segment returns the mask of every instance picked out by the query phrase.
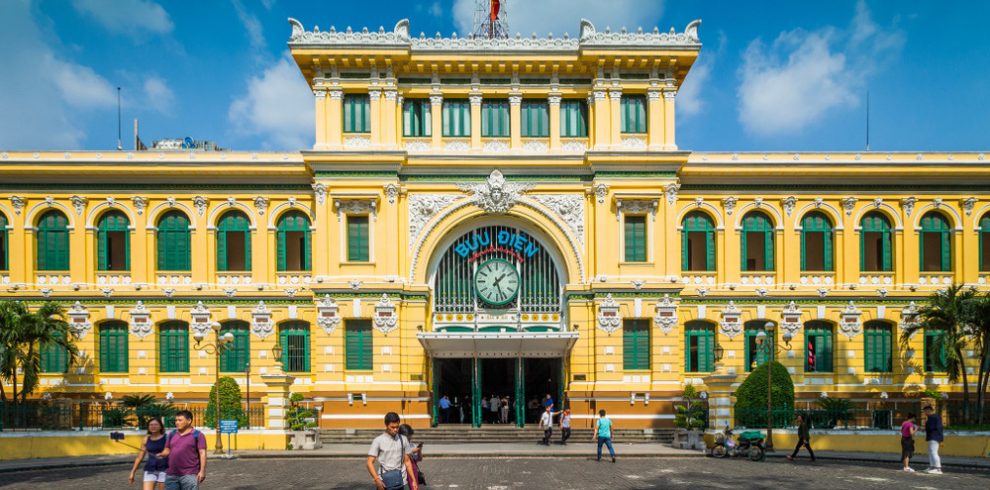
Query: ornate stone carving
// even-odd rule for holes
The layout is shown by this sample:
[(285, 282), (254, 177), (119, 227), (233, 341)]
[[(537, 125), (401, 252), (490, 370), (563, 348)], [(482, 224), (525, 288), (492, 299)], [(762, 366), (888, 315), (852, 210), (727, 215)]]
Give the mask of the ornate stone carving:
[(88, 202), (87, 198), (76, 195), (70, 196), (70, 201), (73, 206), (75, 210), (77, 215), (82, 215)]
[(144, 306), (142, 301), (138, 301), (134, 309), (130, 310), (130, 329), (131, 333), (139, 338), (143, 338), (153, 333), (153, 324), (151, 320), (151, 312)]
[(858, 309), (856, 307), (853, 301), (849, 301), (848, 305), (840, 314), (841, 321), (839, 325), (840, 332), (845, 335), (851, 340), (862, 332), (862, 327), (861, 318), (862, 312)]
[(738, 201), (736, 197), (732, 196), (728, 196), (722, 199), (722, 203), (727, 215), (731, 216), (733, 213), (736, 205)]
[(429, 141), (416, 140), (406, 141), (405, 149), (410, 152), (424, 152), (433, 149)]
[(639, 137), (622, 137), (619, 147), (625, 150), (641, 150), (647, 148), (647, 143), (645, 138)]
[(442, 105), (443, 100), (443, 96), (439, 94), (432, 94), (428, 97), (432, 105)]
[(170, 298), (175, 294), (176, 290), (175, 288), (164, 288), (162, 291), (165, 296), (169, 298)]
[(381, 298), (375, 306), (374, 321), (375, 327), (384, 334), (388, 334), (397, 328), (397, 316), (396, 307), (387, 294), (383, 294)]
[(77, 338), (83, 339), (92, 328), (92, 324), (89, 320), (88, 316), (89, 314), (87, 309), (77, 300), (74, 305), (70, 307), (67, 313), (69, 320), (69, 327)]
[(651, 219), (655, 219), (656, 211), (658, 207), (658, 199), (624, 199), (618, 198), (616, 201), (616, 205), (619, 213), (631, 214), (650, 213)]
[(667, 199), (669, 205), (674, 205), (677, 200), (677, 197), (680, 186), (680, 184), (676, 182), (671, 182), (673, 183), (668, 183), (665, 187), (665, 192)]
[(908, 306), (903, 308), (901, 312), (901, 321), (899, 325), (902, 331), (910, 327), (914, 327), (918, 324), (919, 318), (918, 320), (919, 309), (913, 300)]
[(820, 209), (824, 202), (823, 198), (819, 197), (816, 197), (813, 202), (813, 204), (816, 209)]
[(377, 205), (374, 199), (370, 198), (360, 198), (356, 199), (335, 199), (334, 204), (340, 214), (368, 214), (376, 212)]
[(325, 203), (327, 192), (326, 186), (322, 183), (317, 182), (311, 184), (317, 204), (321, 205)]
[(798, 307), (794, 301), (791, 301), (787, 307), (782, 312), (782, 316), (781, 327), (784, 332), (795, 336), (802, 326), (801, 318), (802, 314), (802, 310)]
[(166, 199), (166, 205), (170, 208), (171, 208), (175, 207), (177, 202), (175, 197), (173, 196), (168, 196)]
[(664, 298), (655, 305), (655, 312), (654, 321), (664, 334), (668, 334), (677, 323), (678, 319), (677, 311), (678, 307), (678, 302), (670, 298), (669, 294), (664, 294)]
[(425, 224), (442, 210), (461, 197), (455, 194), (430, 194), (414, 193), (408, 195), (409, 211), (409, 227), (410, 239), (409, 246), (411, 250), (417, 242)]
[(723, 334), (731, 339), (743, 332), (742, 331), (741, 311), (737, 308), (733, 301), (729, 301), (728, 305), (721, 313), (720, 327)]
[(10, 196), (10, 200), (15, 213), (19, 215), (26, 205), (26, 198), (19, 196)]
[(858, 201), (857, 197), (847, 197), (840, 200), (841, 204), (845, 211), (847, 215), (851, 215)]
[(367, 137), (361, 136), (351, 136), (344, 139), (343, 146), (349, 148), (366, 148), (371, 146), (371, 139)]
[(532, 187), (528, 184), (519, 184), (507, 182), (500, 171), (496, 169), (492, 171), (485, 183), (469, 185), (465, 184), (459, 185), (460, 190), (471, 193), (474, 204), (489, 213), (505, 213), (514, 206), (523, 192)]
[(148, 198), (141, 196), (132, 196), (132, 202), (136, 212), (138, 215), (142, 215), (146, 208), (148, 204)]
[(255, 196), (253, 200), (256, 209), (259, 215), (264, 215), (268, 207), (269, 203), (269, 198), (262, 196)]
[(200, 300), (195, 307), (191, 310), (190, 314), (191, 318), (190, 327), (195, 333), (206, 335), (210, 329), (210, 325), (211, 311)]
[(483, 147), (483, 151), (491, 153), (496, 153), (509, 151), (510, 147), (508, 143), (504, 140), (492, 140), (484, 142)]
[(545, 141), (535, 140), (527, 141), (523, 144), (523, 150), (533, 152), (544, 152), (548, 151), (548, 146)]
[(457, 140), (446, 143), (444, 146), (444, 151), (449, 152), (465, 152), (470, 150), (470, 144), (466, 141)]
[(206, 211), (209, 201), (207, 197), (201, 196), (194, 196), (192, 199), (194, 207), (199, 215), (203, 216)]
[(339, 315), (339, 307), (335, 300), (328, 295), (325, 295), (324, 298), (317, 303), (317, 308), (318, 312), (317, 321), (318, 325), (328, 334), (332, 334), (336, 327), (341, 323), (341, 319)]
[(873, 203), (874, 207), (878, 209), (883, 205), (883, 198), (877, 197), (878, 198), (874, 198)]
[(975, 206), (978, 201), (978, 199), (974, 197), (970, 197), (968, 198), (964, 198), (960, 200), (960, 204), (964, 211), (967, 216), (971, 216), (975, 207)]
[(793, 196), (789, 196), (781, 199), (781, 204), (787, 216), (791, 216), (796, 206), (797, 198)]
[(608, 189), (607, 184), (603, 183), (595, 183), (593, 186), (594, 193), (599, 204), (604, 204), (607, 197)]
[(619, 312), (620, 306), (615, 300), (611, 294), (609, 293), (603, 302), (599, 305), (597, 317), (598, 327), (609, 334), (613, 333), (621, 327), (621, 317)]
[(389, 204), (395, 204), (397, 198), (399, 194), (400, 189), (398, 184), (392, 183), (386, 183), (383, 188), (386, 198)]
[(548, 208), (553, 210), (560, 219), (560, 221), (566, 224), (578, 241), (583, 247), (584, 243), (585, 200), (581, 195), (569, 194), (537, 194), (528, 196)]
[(264, 339), (271, 335), (274, 331), (274, 324), (272, 312), (267, 307), (263, 301), (259, 301), (258, 305), (252, 310), (252, 318), (251, 331), (260, 338)]

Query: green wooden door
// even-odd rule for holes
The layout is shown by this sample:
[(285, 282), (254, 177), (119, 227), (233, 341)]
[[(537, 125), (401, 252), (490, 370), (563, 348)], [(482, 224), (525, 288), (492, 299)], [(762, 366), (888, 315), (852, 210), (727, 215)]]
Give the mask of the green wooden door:
[(623, 323), (623, 370), (650, 370), (651, 353), (650, 330), (650, 320), (644, 319), (625, 319)]
[(357, 319), (345, 320), (345, 359), (346, 369), (351, 370), (369, 370), (373, 369), (373, 340), (371, 320)]
[(104, 323), (100, 327), (99, 339), (100, 359), (100, 371), (104, 373), (128, 373), (128, 328), (126, 323), (118, 321), (109, 321)]
[(164, 373), (183, 373), (189, 371), (189, 344), (188, 323), (180, 321), (170, 321), (162, 324), (159, 329), (160, 371)]

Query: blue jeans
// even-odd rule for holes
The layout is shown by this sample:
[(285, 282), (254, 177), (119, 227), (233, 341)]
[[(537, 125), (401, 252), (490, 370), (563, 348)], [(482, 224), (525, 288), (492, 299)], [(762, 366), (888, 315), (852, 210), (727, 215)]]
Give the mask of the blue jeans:
[(165, 483), (166, 490), (199, 490), (197, 475), (167, 475)]
[(603, 437), (599, 436), (597, 439), (597, 459), (600, 460), (602, 456), (602, 446), (606, 445), (610, 454), (613, 459), (615, 458), (615, 454), (610, 437)]

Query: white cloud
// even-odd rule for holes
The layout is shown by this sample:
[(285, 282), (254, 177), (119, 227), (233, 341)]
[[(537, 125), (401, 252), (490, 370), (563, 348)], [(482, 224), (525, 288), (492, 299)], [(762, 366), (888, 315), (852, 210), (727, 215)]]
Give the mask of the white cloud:
[[(239, 19), (246, 31), (249, 39), (250, 46), (254, 51), (264, 50), (266, 46), (262, 26), (258, 18), (246, 10), (240, 0), (234, 0), (233, 4)], [(260, 54), (256, 52), (256, 57)]]
[(156, 111), (165, 114), (172, 113), (175, 98), (174, 94), (164, 80), (157, 76), (151, 75), (144, 80), (143, 88), (145, 104)]
[(133, 36), (137, 36), (144, 32), (149, 32), (155, 34), (167, 34), (172, 31), (174, 26), (169, 15), (161, 5), (149, 0), (73, 0), (73, 6), (79, 12), (92, 18), (109, 31)]
[(430, 6), (429, 13), (435, 17), (439, 17), (443, 14), (443, 10), (441, 5), (439, 1), (434, 1)]
[(50, 45), (32, 16), (30, 3), (23, 1), (0, 1), (0, 63), (4, 68), (0, 73), (0, 135), (0, 147), (7, 149), (71, 149), (81, 147), (86, 137), (85, 120), (88, 115), (98, 111), (112, 110), (116, 103), (115, 87), (91, 68), (59, 57)]
[(682, 116), (693, 116), (702, 112), (706, 103), (704, 95), (707, 84), (715, 64), (723, 55), (727, 42), (724, 32), (720, 32), (716, 48), (703, 47), (698, 58), (691, 68), (677, 95), (677, 115)]
[(846, 29), (827, 27), (810, 32), (799, 29), (783, 32), (768, 46), (758, 39), (751, 42), (744, 53), (740, 72), (741, 83), (737, 93), (739, 100), (739, 120), (747, 131), (762, 136), (796, 133), (821, 120), (833, 112), (856, 107), (859, 103), (859, 93), (868, 77), (879, 69), (882, 63), (895, 57), (903, 43), (903, 33), (895, 29), (883, 30), (873, 23), (866, 5), (860, 1), (850, 26)]
[[(615, 30), (625, 26), (631, 29), (641, 26), (645, 29), (652, 29), (662, 14), (664, 1), (658, 0), (503, 0), (507, 11), (510, 31), (514, 36), (517, 32), (527, 36), (535, 32), (541, 37), (551, 32), (556, 36), (561, 36), (566, 32), (573, 36), (578, 36), (580, 18), (588, 18), (599, 30), (609, 26)], [(453, 8), (454, 22), (460, 34), (472, 33), (475, 11), (475, 0), (455, 0)]]
[(227, 113), (235, 133), (260, 137), (263, 148), (290, 150), (296, 150), (312, 147), (314, 122), (314, 100), (312, 92), (292, 59), (286, 54), (272, 66), (264, 70), (262, 74), (248, 80), (246, 93), (236, 98)]

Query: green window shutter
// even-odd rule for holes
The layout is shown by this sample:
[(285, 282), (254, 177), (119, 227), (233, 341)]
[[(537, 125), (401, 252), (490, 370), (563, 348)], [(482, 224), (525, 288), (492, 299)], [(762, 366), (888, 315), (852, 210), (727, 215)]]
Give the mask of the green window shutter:
[(287, 271), (286, 260), (286, 231), (280, 228), (277, 232), (277, 271)]
[(46, 343), (41, 346), (40, 351), (41, 371), (44, 373), (66, 373), (68, 370), (68, 353), (66, 349), (55, 343)]
[(706, 269), (710, 272), (716, 270), (716, 258), (715, 237), (715, 233), (713, 229), (711, 229), (706, 232)]
[[(714, 360), (714, 352), (715, 338), (714, 327), (705, 322), (688, 322), (685, 326), (685, 372), (709, 372), (713, 370)], [(696, 360), (692, 358), (692, 344), (697, 346), (697, 352)]]
[[(97, 249), (97, 256), (98, 270), (112, 270), (116, 271), (125, 270), (130, 270), (130, 238), (129, 221), (125, 215), (118, 211), (112, 211), (103, 215), (99, 221), (97, 234), (98, 238)], [(111, 232), (119, 232), (123, 234), (124, 258), (124, 264), (112, 264), (110, 236)]]
[(426, 99), (406, 99), (403, 104), (403, 136), (410, 137), (423, 137), (430, 136), (432, 131), (432, 115), (430, 102)]
[(227, 271), (227, 249), (226, 232), (222, 226), (217, 228), (217, 267), (218, 271)]
[(191, 271), (191, 239), (188, 219), (183, 213), (172, 210), (159, 219), (157, 229), (157, 245), (158, 269), (162, 271)]
[(621, 115), (620, 132), (625, 133), (645, 133), (647, 124), (646, 117), (646, 104), (645, 97), (641, 95), (623, 95), (620, 100)]
[(649, 321), (641, 319), (631, 319), (623, 321), (623, 370), (645, 370), (650, 369), (650, 338)]
[(282, 357), (282, 363), (286, 372), (310, 372), (310, 335), (308, 322), (290, 322), (283, 325), (280, 329), (280, 341), (283, 350)]
[(373, 369), (373, 342), (371, 320), (355, 320), (345, 320), (345, 359), (346, 369), (351, 370), (369, 370)]
[(6, 217), (2, 214), (0, 214), (0, 270), (8, 270), (8, 244), (7, 221)]
[(624, 260), (627, 262), (647, 262), (647, 247), (646, 220), (646, 216), (624, 216), (624, 233), (625, 255)]
[(251, 241), (250, 222), (246, 215), (239, 211), (232, 211), (225, 214), (220, 220), (217, 229), (217, 269), (220, 271), (226, 271), (230, 270), (230, 263), (228, 259), (229, 246), (227, 238), (227, 233), (242, 233), (244, 245), (244, 271), (251, 271)]
[(347, 218), (347, 251), (348, 261), (355, 262), (366, 262), (370, 260), (369, 245), (369, 216), (348, 215)]
[(227, 350), (221, 354), (220, 365), (221, 372), (235, 372), (242, 373), (247, 370), (250, 357), (250, 339), (249, 326), (247, 322), (236, 320), (223, 322), (220, 334), (232, 333), (234, 340), (228, 346)]
[(772, 271), (776, 270), (775, 263), (775, 256), (774, 243), (775, 234), (772, 229), (764, 232), (765, 237), (764, 241), (765, 247), (765, 264), (764, 271)]
[(522, 117), (521, 135), (524, 137), (545, 137), (549, 135), (549, 111), (547, 101), (529, 100), (523, 100), (521, 109)]
[(470, 106), (468, 100), (454, 99), (444, 100), (442, 108), (442, 115), (443, 119), (442, 124), (443, 132), (443, 136), (448, 137), (465, 137), (470, 136)]
[(98, 257), (97, 266), (99, 271), (106, 271), (108, 268), (108, 262), (107, 258), (108, 252), (108, 241), (107, 230), (103, 228), (100, 228), (97, 233), (98, 240), (97, 243)]
[(482, 137), (510, 137), (509, 111), (509, 105), (507, 100), (482, 100)]
[(189, 344), (188, 325), (184, 322), (175, 322), (167, 322), (161, 325), (159, 331), (159, 338), (160, 354), (159, 359), (161, 372), (170, 373), (189, 372)]
[(703, 332), (703, 340), (701, 352), (702, 365), (701, 368), (704, 372), (710, 372), (714, 370), (714, 329), (710, 328), (706, 328)]
[(368, 94), (345, 94), (343, 106), (344, 112), (344, 126), (343, 131), (346, 133), (366, 133), (370, 132), (370, 100)]
[(800, 244), (800, 271), (807, 271), (807, 244), (807, 235), (809, 232), (806, 227), (803, 227), (801, 231)]
[(128, 346), (127, 339), (128, 331), (126, 323), (115, 321), (111, 321), (103, 324), (100, 328), (100, 371), (106, 373), (126, 373), (128, 370)]
[(587, 121), (587, 105), (585, 101), (576, 99), (568, 99), (561, 102), (560, 110), (561, 110), (561, 137), (573, 137), (582, 138), (588, 136)]
[(749, 270), (747, 261), (748, 249), (747, 237), (748, 235), (746, 227), (746, 221), (744, 218), (744, 224), (740, 239), (740, 245), (741, 271), (747, 271)]
[(890, 326), (882, 322), (869, 322), (866, 327), (865, 333), (866, 367), (866, 372), (892, 372), (892, 330)]
[(950, 234), (947, 230), (940, 233), (941, 237), (941, 272), (949, 272), (952, 270), (951, 261), (951, 243)]
[(883, 271), (890, 272), (893, 270), (892, 263), (892, 233), (888, 228), (883, 235), (883, 245), (882, 249)]
[(830, 230), (824, 234), (823, 242), (824, 256), (824, 269), (827, 271), (834, 271), (833, 256), (834, 258), (833, 242), (834, 233)]
[(282, 216), (278, 221), (277, 234), (277, 264), (279, 272), (287, 270), (287, 250), (289, 246), (296, 246), (296, 243), (288, 244), (287, 237), (289, 232), (298, 232), (302, 234), (304, 250), (302, 251), (301, 264), (303, 270), (310, 270), (310, 244), (311, 236), (309, 219), (303, 213), (296, 211), (290, 211)]
[(687, 228), (683, 227), (681, 243), (681, 253), (682, 271), (690, 271), (689, 252), (689, 232)]
[(859, 249), (859, 253), (860, 271), (865, 271), (866, 269), (865, 262), (866, 264), (865, 253), (865, 239), (866, 241), (865, 232), (866, 232), (865, 228), (860, 231)]

